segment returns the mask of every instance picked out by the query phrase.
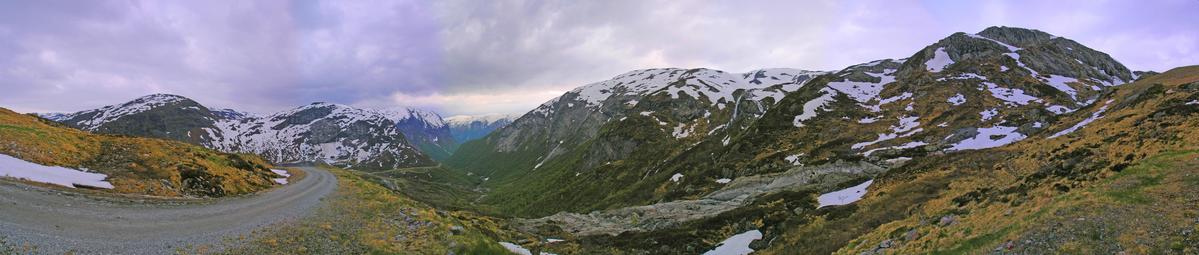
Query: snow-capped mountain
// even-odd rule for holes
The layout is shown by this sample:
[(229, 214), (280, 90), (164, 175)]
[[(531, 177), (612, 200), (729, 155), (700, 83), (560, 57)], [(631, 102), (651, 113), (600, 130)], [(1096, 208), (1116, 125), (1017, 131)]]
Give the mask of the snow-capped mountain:
[[(1078, 123), (1072, 115), (1101, 113), (1107, 103), (1097, 99), (1112, 87), (1137, 79), (1132, 72), (1106, 54), (1091, 49), (1076, 42), (1039, 31), (994, 26), (976, 34), (957, 33), (924, 48), (907, 58), (878, 60), (828, 73), (773, 68), (738, 75), (709, 69), (654, 69), (633, 71), (605, 81), (582, 86), (544, 104), (484, 138), (464, 144), (449, 162), (469, 172), (499, 180), (494, 188), (505, 192), (490, 194), (484, 201), (508, 201), (535, 196), (539, 199), (515, 204), (537, 204), (538, 209), (507, 208), (512, 214), (550, 212), (557, 210), (593, 210), (608, 206), (700, 195), (722, 185), (717, 180), (782, 171), (794, 166), (827, 164), (842, 161), (884, 162), (926, 155), (1004, 146), (1030, 137), (1061, 132)], [(516, 189), (537, 183), (557, 183), (571, 189)], [(503, 160), (516, 162), (499, 165), (484, 163)], [(668, 182), (675, 174), (688, 177)]]
[(256, 153), (277, 163), (319, 162), (365, 169), (387, 169), (400, 167), (432, 165), (432, 161), (406, 140), (390, 118), (382, 113), (335, 104), (316, 103), (264, 116), (226, 109), (215, 111), (184, 97), (164, 94), (155, 94), (136, 99), (127, 103), (62, 115), (44, 115), (48, 118), (77, 128), (98, 133), (119, 134), (179, 140), (229, 152)]
[(417, 165), (427, 165), (433, 163), (407, 141), (391, 119), (375, 111), (355, 108), (338, 104), (314, 103), (308, 105), (262, 117), (253, 117), (217, 122), (216, 138), (209, 146), (220, 150), (256, 153), (275, 162), (305, 162), (316, 161), (359, 168), (386, 169)]
[[(528, 174), (532, 172), (571, 171), (570, 175), (593, 173), (622, 160), (646, 157), (668, 157), (709, 139), (719, 141), (744, 131), (748, 124), (779, 102), (786, 93), (799, 90), (813, 78), (826, 73), (793, 69), (767, 69), (744, 73), (731, 73), (718, 70), (665, 68), (632, 71), (604, 81), (582, 86), (544, 104), (483, 138), (463, 144), (446, 163), (499, 182), (516, 179), (535, 181), (548, 176)], [(566, 204), (555, 204), (544, 208), (570, 206)], [(505, 162), (502, 166), (486, 162)], [(637, 160), (643, 163), (662, 162)], [(635, 175), (620, 175), (627, 178)]]
[(377, 110), (395, 122), (397, 127), (409, 141), (427, 155), (436, 160), (441, 160), (449, 157), (454, 151), (459, 143), (456, 140), (451, 133), (451, 129), (445, 120), (438, 114), (431, 111), (410, 108), (394, 109)]
[(453, 116), (445, 119), (450, 128), (450, 131), (456, 141), (460, 143), (481, 138), (495, 130), (503, 127), (509, 124), (521, 115), (518, 114), (487, 114), (483, 115), (463, 115)]

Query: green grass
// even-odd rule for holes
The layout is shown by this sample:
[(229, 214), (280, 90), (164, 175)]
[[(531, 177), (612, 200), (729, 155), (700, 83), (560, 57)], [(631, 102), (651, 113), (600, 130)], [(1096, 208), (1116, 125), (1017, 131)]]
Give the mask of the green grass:
[[(1171, 152), (1166, 152), (1143, 160), (1112, 177), (1108, 185), (1115, 186), (1110, 189), (1102, 192), (1107, 197), (1123, 203), (1138, 204), (1147, 204), (1153, 201), (1143, 191), (1148, 188), (1160, 185), (1165, 175), (1163, 172), (1172, 170), (1174, 164), (1181, 158), (1192, 155), (1199, 152), (1199, 151), (1175, 151)], [(1191, 183), (1199, 183), (1199, 180), (1192, 180)], [(1191, 179), (1199, 179), (1192, 176)]]

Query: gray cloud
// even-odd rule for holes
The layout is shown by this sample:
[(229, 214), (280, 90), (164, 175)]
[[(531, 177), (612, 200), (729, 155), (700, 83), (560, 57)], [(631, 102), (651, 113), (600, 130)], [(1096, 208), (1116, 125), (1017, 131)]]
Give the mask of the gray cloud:
[(314, 101), (323, 101), (377, 107), (405, 105), (429, 108), (451, 114), (525, 111), (571, 88), (608, 78), (633, 69), (659, 67), (707, 67), (739, 72), (768, 67), (832, 70), (875, 59), (907, 57), (918, 49), (955, 31), (975, 32), (992, 25), (1031, 27), (1067, 37), (1109, 53), (1135, 70), (1164, 70), (1172, 67), (1199, 63), (1199, 18), (1189, 12), (1199, 8), (1199, 1), (1171, 0), (1135, 3), (1127, 1), (682, 1), (466, 1), (192, 1), (188, 2), (134, 1), (64, 1), (0, 2), (0, 91), (0, 106), (26, 111), (73, 111), (120, 102), (149, 93), (177, 93), (211, 105), (258, 111), (274, 111)]

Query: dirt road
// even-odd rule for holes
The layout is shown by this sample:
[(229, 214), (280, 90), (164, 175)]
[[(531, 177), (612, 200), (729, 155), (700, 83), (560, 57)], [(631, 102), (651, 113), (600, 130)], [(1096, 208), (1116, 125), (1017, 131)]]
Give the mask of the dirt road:
[(325, 196), (337, 188), (337, 178), (325, 170), (309, 167), (301, 167), (307, 174), (306, 178), (266, 193), (245, 197), (215, 200), (207, 203), (141, 203), (112, 201), (89, 198), (73, 194), (9, 183), (0, 184), (0, 235), (9, 246), (35, 245), (38, 253), (57, 254), (72, 252), (79, 254), (152, 254), (173, 253), (178, 249), (207, 245), (217, 249), (244, 235), (248, 236), (256, 229), (285, 221), (299, 219), (311, 213)]

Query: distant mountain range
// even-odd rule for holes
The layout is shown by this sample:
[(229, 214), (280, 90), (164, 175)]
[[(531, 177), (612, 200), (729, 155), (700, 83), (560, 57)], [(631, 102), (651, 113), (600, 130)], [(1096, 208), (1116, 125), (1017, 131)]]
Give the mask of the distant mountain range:
[(518, 114), (487, 114), (483, 115), (460, 115), (447, 118), (445, 120), (449, 127), (452, 135), (455, 140), (461, 143), (481, 138), (495, 130), (503, 127), (511, 123), (521, 116)]

